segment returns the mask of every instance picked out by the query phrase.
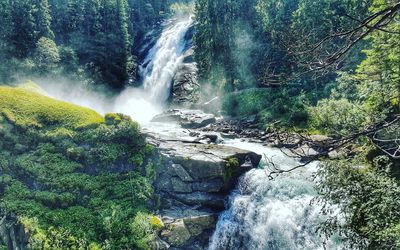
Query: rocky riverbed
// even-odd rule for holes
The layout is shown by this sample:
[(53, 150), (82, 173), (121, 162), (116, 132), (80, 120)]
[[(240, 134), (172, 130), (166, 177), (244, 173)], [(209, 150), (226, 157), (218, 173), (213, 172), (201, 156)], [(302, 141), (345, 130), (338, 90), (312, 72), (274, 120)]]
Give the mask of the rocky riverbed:
[(162, 156), (163, 168), (158, 170), (154, 188), (160, 199), (160, 208), (159, 215), (164, 225), (164, 229), (160, 231), (157, 249), (207, 249), (210, 238), (215, 228), (218, 216), (225, 208), (227, 197), (234, 188), (240, 176), (253, 168), (257, 168), (262, 156), (252, 152), (224, 145), (222, 141), (240, 138), (252, 141), (268, 147), (278, 147), (295, 156), (305, 158), (320, 153), (323, 143), (331, 138), (320, 136), (305, 137), (294, 133), (281, 133), (259, 129), (255, 123), (255, 118), (237, 121), (228, 121), (210, 114), (198, 110), (174, 109), (165, 112), (155, 117), (152, 125), (144, 129), (150, 143), (157, 147)]

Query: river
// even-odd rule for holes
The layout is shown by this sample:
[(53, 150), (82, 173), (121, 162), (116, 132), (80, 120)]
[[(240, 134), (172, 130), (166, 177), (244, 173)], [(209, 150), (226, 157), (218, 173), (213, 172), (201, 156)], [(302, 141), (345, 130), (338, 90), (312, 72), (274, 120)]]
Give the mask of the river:
[[(210, 241), (209, 250), (228, 249), (253, 250), (304, 249), (338, 249), (341, 241), (336, 237), (326, 242), (316, 232), (317, 226), (323, 219), (320, 207), (311, 202), (317, 195), (312, 177), (316, 170), (318, 163), (314, 163), (304, 168), (291, 173), (278, 176), (270, 181), (264, 168), (267, 164), (265, 159), (257, 169), (252, 170), (241, 177), (236, 189), (230, 194), (227, 210), (220, 214), (216, 229)], [(171, 93), (171, 84), (173, 77), (182, 61), (186, 43), (185, 34), (193, 23), (192, 16), (169, 19), (157, 41), (149, 51), (147, 56), (141, 65), (142, 87), (138, 88), (128, 88), (111, 101), (95, 95), (87, 94), (82, 90), (61, 92), (51, 88), (45, 88), (51, 95), (57, 98), (95, 109), (100, 113), (115, 112), (124, 113), (139, 121), (144, 129), (176, 137), (188, 136), (179, 126), (150, 124), (150, 119), (167, 107), (166, 103)], [(300, 163), (296, 160), (287, 156), (277, 149), (267, 147), (260, 144), (237, 139), (232, 141), (228, 139), (220, 142), (227, 145), (255, 152), (269, 157), (281, 168), (290, 168)]]

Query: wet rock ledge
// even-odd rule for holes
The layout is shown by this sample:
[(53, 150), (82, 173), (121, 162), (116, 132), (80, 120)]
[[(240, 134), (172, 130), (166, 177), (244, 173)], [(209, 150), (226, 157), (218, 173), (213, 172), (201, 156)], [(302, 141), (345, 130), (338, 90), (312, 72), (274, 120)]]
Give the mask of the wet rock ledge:
[[(213, 144), (208, 140), (203, 141), (168, 137), (153, 133), (148, 133), (149, 142), (157, 147), (162, 157), (162, 169), (156, 170), (155, 191), (160, 197), (160, 216), (165, 226), (160, 233), (160, 242), (156, 248), (161, 249), (207, 249), (210, 238), (215, 227), (219, 213), (224, 210), (225, 202), (229, 194), (235, 186), (239, 177), (244, 173), (258, 166), (262, 156), (252, 152), (222, 145)], [(159, 116), (156, 121), (165, 121), (166, 117), (171, 116), (179, 123), (183, 121), (183, 124), (195, 123), (194, 127), (209, 125), (197, 125), (203, 122), (203, 118), (216, 119), (206, 114), (188, 111), (184, 111), (188, 116), (182, 115), (182, 111), (171, 111), (170, 113)]]

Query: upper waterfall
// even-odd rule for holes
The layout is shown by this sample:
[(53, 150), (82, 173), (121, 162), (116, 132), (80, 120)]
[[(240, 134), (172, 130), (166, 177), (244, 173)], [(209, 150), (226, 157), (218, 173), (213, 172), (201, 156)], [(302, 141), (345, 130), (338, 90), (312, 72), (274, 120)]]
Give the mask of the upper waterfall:
[(183, 61), (186, 44), (185, 36), (193, 22), (192, 16), (188, 14), (169, 19), (164, 25), (163, 31), (155, 44), (150, 50), (140, 66), (140, 74), (142, 81), (142, 88), (126, 88), (116, 100), (114, 106), (114, 112), (120, 112), (129, 115), (140, 123), (147, 123), (156, 115), (162, 112), (162, 110), (171, 94), (171, 87), (173, 79)]
[(168, 100), (171, 90), (171, 83), (176, 72), (183, 59), (183, 54), (186, 44), (185, 35), (193, 22), (191, 15), (187, 15), (186, 17), (182, 17), (175, 19), (169, 21), (155, 45), (151, 48), (140, 68), (140, 74), (143, 79), (143, 85), (144, 91), (150, 100), (155, 104), (162, 105)]

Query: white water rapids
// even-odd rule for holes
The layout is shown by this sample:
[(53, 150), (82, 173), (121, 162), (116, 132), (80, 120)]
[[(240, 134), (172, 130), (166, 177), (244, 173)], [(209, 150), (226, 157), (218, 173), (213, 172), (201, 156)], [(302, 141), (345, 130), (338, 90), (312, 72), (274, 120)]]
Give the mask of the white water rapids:
[(129, 115), (139, 122), (144, 123), (148, 122), (156, 115), (162, 112), (163, 108), (171, 93), (171, 86), (172, 80), (183, 60), (183, 53), (185, 48), (186, 42), (184, 38), (188, 30), (193, 23), (192, 16), (189, 15), (185, 16), (180, 16), (169, 21), (166, 25), (160, 37), (154, 46), (150, 50), (144, 61), (140, 67), (140, 74), (143, 80), (142, 88), (128, 88), (118, 97), (114, 105), (115, 111)]
[[(325, 246), (323, 240), (315, 232), (317, 226), (322, 220), (319, 207), (309, 203), (317, 195), (310, 177), (316, 168), (316, 164), (290, 174), (278, 176), (275, 180), (269, 180), (264, 170), (260, 169), (253, 170), (243, 176), (237, 188), (230, 197), (227, 210), (220, 215), (216, 230), (210, 242), (209, 250), (282, 250), (291, 250), (338, 249), (340, 244), (338, 240), (332, 238)], [(179, 66), (182, 62), (185, 45), (185, 35), (193, 22), (190, 16), (169, 20), (155, 45), (150, 50), (141, 67), (143, 86), (139, 88), (128, 88), (113, 100), (85, 91), (81, 88), (73, 89), (66, 84), (62, 90), (52, 85), (41, 85), (53, 97), (97, 110), (101, 115), (112, 111), (129, 115), (143, 125), (148, 124), (152, 117), (161, 112), (171, 92), (171, 82)], [(283, 168), (294, 167), (298, 162), (276, 149), (269, 148), (256, 143), (250, 143), (237, 140), (228, 140), (224, 143), (231, 146), (248, 150), (273, 158), (274, 163)], [(177, 127), (172, 126), (146, 125), (149, 129), (175, 136), (181, 136), (185, 134)]]
[[(287, 250), (296, 250), (339, 249), (341, 240), (333, 238), (326, 243), (316, 232), (317, 226), (323, 219), (320, 213), (321, 207), (311, 203), (312, 199), (317, 196), (312, 179), (312, 175), (317, 169), (318, 163), (313, 163), (306, 168), (292, 173), (279, 176), (270, 181), (264, 169), (255, 169), (242, 176), (237, 188), (229, 198), (229, 209), (220, 215), (216, 230), (211, 240), (209, 248), (211, 250)], [(287, 156), (279, 150), (266, 147), (256, 143), (250, 143), (237, 140), (233, 140), (226, 143), (231, 146), (252, 151), (262, 155), (266, 155), (273, 160), (274, 164), (283, 169), (287, 169), (298, 165), (298, 161)], [(267, 163), (263, 160), (260, 167)]]

